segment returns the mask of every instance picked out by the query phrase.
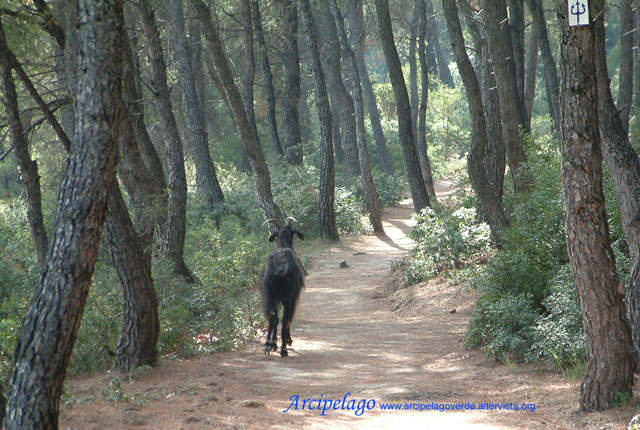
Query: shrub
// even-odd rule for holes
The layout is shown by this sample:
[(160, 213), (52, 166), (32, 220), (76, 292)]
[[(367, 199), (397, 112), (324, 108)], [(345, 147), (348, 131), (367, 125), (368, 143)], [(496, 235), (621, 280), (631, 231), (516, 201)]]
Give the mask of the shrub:
[(409, 253), (408, 262), (405, 271), (405, 285), (414, 284), (449, 269), (460, 268), (462, 264), (476, 260), (488, 252), (490, 243), (490, 233), (488, 225), (477, 222), (474, 209), (461, 208), (449, 215), (444, 208), (437, 212), (430, 208), (424, 208), (418, 217), (416, 226), (410, 235), (417, 243), (416, 247)]

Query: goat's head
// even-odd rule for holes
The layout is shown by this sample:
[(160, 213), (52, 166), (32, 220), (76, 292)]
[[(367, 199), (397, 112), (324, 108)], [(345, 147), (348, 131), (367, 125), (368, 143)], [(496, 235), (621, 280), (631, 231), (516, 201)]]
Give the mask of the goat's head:
[[(299, 231), (294, 229), (291, 225), (291, 221), (299, 222), (295, 218), (290, 216), (291, 217), (287, 217), (284, 225), (279, 227), (278, 231), (271, 233), (269, 237), (269, 242), (276, 242), (276, 248), (293, 248), (293, 238), (295, 234), (299, 239), (304, 240), (304, 235)], [(265, 223), (275, 221), (272, 219), (268, 219)]]

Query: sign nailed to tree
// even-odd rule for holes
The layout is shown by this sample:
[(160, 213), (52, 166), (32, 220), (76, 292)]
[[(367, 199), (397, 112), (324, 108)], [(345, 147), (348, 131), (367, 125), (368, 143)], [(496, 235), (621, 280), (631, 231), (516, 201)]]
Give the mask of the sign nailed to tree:
[(576, 26), (589, 25), (589, 13), (588, 0), (568, 0), (568, 6), (569, 26)]

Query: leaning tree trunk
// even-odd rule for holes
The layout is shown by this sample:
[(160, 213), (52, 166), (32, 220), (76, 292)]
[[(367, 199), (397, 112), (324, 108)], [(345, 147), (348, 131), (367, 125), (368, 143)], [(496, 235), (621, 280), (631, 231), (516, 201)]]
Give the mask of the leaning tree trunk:
[(537, 33), (537, 27), (534, 26), (531, 31), (529, 39), (529, 43), (526, 57), (525, 72), (524, 100), (525, 108), (525, 114), (528, 128), (531, 129), (531, 124), (535, 94), (536, 80), (536, 73), (538, 54), (539, 37)]
[(323, 159), (321, 167), (318, 206), (320, 230), (323, 236), (332, 240), (338, 240), (334, 203), (335, 183), (333, 159), (332, 126), (332, 120), (324, 74), (320, 60), (320, 51), (318, 45), (318, 40), (308, 0), (298, 0), (301, 16), (309, 50), (310, 63), (315, 86), (316, 102), (320, 127), (320, 145)]
[(159, 331), (158, 307), (150, 268), (145, 262), (142, 246), (134, 229), (117, 183), (114, 183), (110, 191), (107, 217), (106, 222), (106, 233), (111, 249), (111, 254), (115, 269), (121, 281), (123, 292), (123, 322), (118, 343), (116, 357), (116, 363), (122, 372), (127, 373), (142, 365), (155, 365), (157, 357), (156, 352), (156, 347)]
[(168, 173), (169, 198), (168, 203), (165, 246), (165, 252), (174, 267), (174, 271), (183, 277), (189, 282), (195, 282), (195, 278), (184, 261), (184, 247), (186, 227), (186, 214), (187, 188), (183, 149), (174, 114), (167, 81), (166, 66), (160, 38), (150, 0), (140, 0), (137, 4), (142, 20), (149, 51), (152, 78), (155, 98), (159, 115), (165, 130), (166, 140), (166, 154)]
[(408, 178), (415, 211), (419, 212), (424, 208), (430, 206), (428, 196), (420, 168), (413, 137), (410, 105), (401, 65), (395, 45), (390, 18), (388, 0), (376, 0), (376, 13), (385, 59), (393, 89), (397, 107), (399, 134), (404, 164)]
[(47, 234), (43, 222), (40, 180), (36, 161), (31, 159), (28, 143), (22, 126), (15, 84), (12, 74), (14, 56), (7, 45), (1, 19), (0, 22), (0, 70), (2, 82), (3, 98), (14, 154), (19, 168), (26, 197), (27, 209), (27, 217), (30, 225), (31, 235), (34, 242), (36, 258), (38, 265), (42, 270), (44, 266), (48, 244)]
[(548, 88), (547, 93), (550, 113), (554, 121), (556, 130), (558, 137), (560, 134), (559, 94), (560, 86), (555, 62), (550, 44), (543, 7), (543, 0), (527, 0), (527, 4), (533, 19), (533, 24), (536, 28), (536, 32), (539, 38), (540, 54), (543, 64), (546, 87)]
[(360, 78), (357, 67), (355, 55), (350, 46), (344, 26), (344, 20), (335, 0), (331, 0), (330, 7), (337, 30), (341, 46), (347, 58), (348, 67), (349, 67), (353, 85), (352, 92), (354, 96), (354, 103), (356, 119), (357, 145), (358, 146), (360, 169), (361, 173), (366, 205), (369, 212), (369, 218), (375, 232), (383, 232), (383, 228), (379, 200), (373, 176), (371, 170), (369, 154), (366, 142), (366, 132), (364, 122), (364, 104), (362, 95)]
[[(634, 28), (633, 0), (622, 0), (620, 10), (620, 61), (618, 101), (617, 105), (624, 129), (628, 132), (629, 128), (629, 121), (630, 113), (633, 101), (633, 70), (634, 66), (633, 57), (634, 36), (636, 32)], [(634, 67), (640, 67), (637, 63)]]
[(414, 2), (412, 17), (410, 22), (408, 59), (409, 65), (409, 86), (411, 110), (412, 129), (414, 136), (414, 141), (417, 141), (418, 136), (417, 133), (418, 111), (419, 103), (417, 68), (416, 51), (418, 24), (419, 17), (418, 16), (419, 11), (415, 1)]
[(324, 71), (326, 71), (327, 87), (331, 101), (331, 108), (338, 108), (332, 112), (332, 122), (339, 122), (347, 171), (353, 177), (361, 174), (358, 153), (356, 125), (354, 102), (344, 84), (341, 63), (341, 52), (340, 43), (338, 39), (336, 25), (331, 15), (328, 2), (320, 2), (320, 7), (317, 16), (320, 29), (321, 39), (323, 43), (320, 52)]
[(385, 174), (389, 175), (393, 175), (393, 169), (386, 141), (382, 127), (375, 94), (371, 82), (364, 59), (365, 34), (363, 8), (363, 4), (362, 0), (353, 0), (352, 8), (352, 12), (350, 16), (350, 27), (351, 43), (355, 50), (357, 63), (363, 91), (366, 99), (373, 134), (376, 145), (378, 160)]
[[(636, 276), (640, 273), (640, 213), (640, 160), (636, 152), (630, 143), (627, 132), (614, 103), (610, 89), (605, 47), (605, 30), (603, 22), (604, 16), (594, 24), (595, 50), (595, 66), (597, 75), (598, 105), (598, 111), (602, 141), (602, 153), (614, 186), (619, 206), (622, 226), (629, 251), (634, 267), (632, 279), (627, 292), (627, 310), (631, 330), (635, 369), (640, 370), (640, 277)], [(594, 0), (593, 5), (595, 10), (603, 10), (604, 5), (602, 0)]]
[(496, 240), (500, 239), (503, 231), (509, 224), (503, 209), (497, 190), (491, 186), (484, 169), (483, 162), (487, 145), (487, 139), (485, 119), (482, 102), (482, 97), (476, 74), (467, 55), (455, 0), (442, 0), (443, 9), (455, 58), (466, 92), (472, 124), (471, 137), (471, 146), (468, 157), (468, 171), (472, 186), (477, 196), (493, 235)]
[(191, 60), (191, 55), (185, 32), (182, 0), (170, 0), (170, 7), (173, 32), (177, 48), (178, 66), (188, 133), (196, 169), (196, 183), (201, 192), (206, 196), (208, 202), (213, 205), (223, 202), (224, 198), (223, 193), (220, 187), (207, 142), (199, 98), (196, 92), (195, 80)]
[(284, 8), (284, 17), (282, 25), (283, 37), (283, 44), (282, 55), (284, 71), (284, 85), (282, 101), (283, 109), (283, 145), (287, 163), (294, 165), (302, 165), (303, 159), (303, 153), (299, 112), (299, 106), (301, 99), (301, 87), (300, 60), (298, 48), (298, 13), (296, 4), (294, 0), (281, 0)]
[(418, 30), (418, 53), (421, 71), (421, 95), (418, 113), (418, 124), (417, 131), (418, 133), (416, 142), (418, 155), (423, 178), (425, 183), (430, 200), (435, 201), (436, 197), (435, 191), (433, 183), (432, 172), (427, 150), (426, 129), (426, 115), (428, 96), (428, 69), (425, 46), (426, 26), (426, 10), (424, 0), (417, 0), (420, 19)]
[(278, 133), (276, 113), (276, 99), (270, 62), (262, 25), (262, 21), (259, 4), (259, 0), (251, 0), (251, 6), (252, 18), (255, 30), (257, 42), (261, 57), (261, 66), (264, 79), (265, 90), (267, 102), (267, 116), (269, 127), (270, 137), (272, 145), (277, 155), (281, 157), (285, 155), (280, 142), (280, 138)]
[(427, 18), (427, 27), (428, 43), (433, 46), (437, 60), (438, 70), (438, 76), (442, 82), (451, 88), (455, 88), (455, 85), (446, 60), (443, 54), (439, 40), (439, 32), (435, 14), (431, 0), (426, 0)]
[(282, 225), (284, 221), (279, 208), (273, 200), (271, 188), (270, 174), (261, 148), (258, 143), (249, 123), (248, 117), (239, 91), (235, 83), (234, 78), (219, 36), (218, 30), (213, 23), (210, 10), (202, 0), (191, 0), (192, 4), (198, 13), (203, 25), (204, 34), (209, 46), (226, 100), (233, 116), (234, 122), (240, 136), (240, 141), (248, 157), (255, 175), (258, 206), (265, 219), (274, 219), (278, 225)]
[(244, 16), (244, 26), (243, 30), (245, 49), (245, 65), (244, 88), (244, 103), (250, 127), (254, 135), (254, 139), (259, 146), (260, 144), (255, 115), (254, 102), (255, 72), (255, 60), (254, 41), (253, 22), (250, 3), (253, 0), (242, 0), (242, 13)]
[(526, 125), (523, 108), (518, 95), (512, 45), (509, 26), (500, 24), (507, 20), (504, 0), (482, 0), (484, 22), (500, 100), (500, 106), (506, 145), (506, 153), (510, 166), (515, 193), (520, 193), (526, 189), (526, 183), (520, 176), (520, 165), (526, 161), (521, 130)]
[[(486, 35), (478, 21), (474, 18), (472, 9), (468, 6), (464, 12), (467, 25), (472, 36), (479, 63), (480, 83), (485, 122), (486, 135), (487, 139), (483, 164), (489, 186), (494, 190), (498, 200), (502, 206), (503, 189), (505, 169), (505, 147), (503, 138), (499, 99), (495, 81), (495, 76), (490, 57)], [(480, 201), (478, 201), (478, 214), (483, 220), (487, 220)]]
[[(562, 171), (566, 225), (567, 249), (573, 272), (583, 316), (583, 327), (586, 335), (588, 367), (581, 388), (580, 408), (587, 411), (600, 410), (613, 407), (620, 397), (630, 394), (633, 381), (633, 366), (629, 328), (627, 324), (619, 280), (615, 265), (615, 257), (611, 248), (602, 187), (602, 158), (598, 125), (598, 95), (597, 86), (594, 32), (591, 26), (568, 27), (566, 18), (567, 4), (566, 0), (557, 0), (556, 4), (562, 27), (562, 61), (561, 66), (563, 81), (560, 107), (562, 122)], [(591, 1), (589, 17), (594, 18), (601, 12)]]
[[(516, 74), (515, 78), (518, 90), (518, 95), (521, 105), (525, 107), (525, 57), (524, 42), (525, 38), (524, 5), (524, 0), (507, 0), (509, 12), (508, 17), (512, 44), (513, 52), (513, 58)], [(526, 110), (525, 115), (526, 118)]]
[(116, 0), (78, 0), (78, 12), (79, 58), (76, 127), (75, 143), (61, 187), (45, 267), (25, 318), (14, 353), (4, 429), (57, 429), (61, 394), (66, 370), (77, 334), (92, 277), (107, 207), (109, 190), (115, 179), (117, 151), (119, 109), (122, 104), (121, 85), (122, 60), (119, 48), (123, 26), (122, 2)]

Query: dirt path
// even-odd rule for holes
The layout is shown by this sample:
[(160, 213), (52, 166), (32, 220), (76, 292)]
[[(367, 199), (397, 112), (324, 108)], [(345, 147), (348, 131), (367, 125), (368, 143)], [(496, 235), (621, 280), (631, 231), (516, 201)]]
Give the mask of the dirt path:
[[(240, 350), (184, 361), (163, 360), (158, 367), (140, 372), (130, 381), (115, 374), (102, 373), (69, 383), (70, 396), (79, 399), (98, 394), (111, 384), (110, 391), (121, 391), (140, 401), (69, 403), (63, 407), (60, 428), (65, 429), (323, 429), (327, 428), (368, 429), (438, 429), (442, 428), (503, 429), (623, 429), (638, 407), (630, 405), (618, 410), (594, 414), (577, 413), (579, 381), (571, 383), (557, 374), (526, 364), (505, 365), (487, 357), (483, 352), (465, 349), (462, 340), (474, 301), (473, 295), (439, 278), (388, 297), (384, 292), (390, 265), (412, 247), (412, 242), (407, 236), (412, 226), (410, 201), (406, 201), (384, 211), (385, 235), (342, 238), (340, 242), (312, 255), (307, 279), (292, 331), (293, 345), (287, 358), (262, 353), (262, 339)], [(380, 409), (380, 404), (392, 402), (413, 405), (483, 403), (535, 404), (535, 411), (389, 411)], [(316, 409), (317, 401), (302, 409), (304, 399), (342, 400), (348, 392), (346, 408), (353, 406), (356, 410), (327, 410), (324, 416)], [(356, 417), (358, 403), (363, 400), (373, 407)], [(297, 394), (298, 406), (283, 414)], [(451, 190), (445, 184), (439, 184), (441, 194)], [(338, 268), (344, 259), (350, 267)]]

